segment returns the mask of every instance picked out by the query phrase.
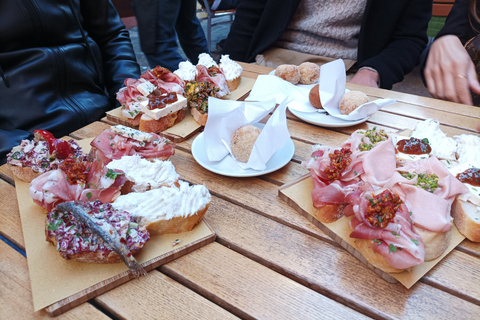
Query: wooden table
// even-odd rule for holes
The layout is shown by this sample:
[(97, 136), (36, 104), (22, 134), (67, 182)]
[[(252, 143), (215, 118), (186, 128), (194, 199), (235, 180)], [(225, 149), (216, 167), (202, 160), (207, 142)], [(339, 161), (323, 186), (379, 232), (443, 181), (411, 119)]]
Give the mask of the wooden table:
[[(388, 129), (413, 128), (418, 121), (428, 118), (438, 119), (444, 132), (450, 136), (463, 133), (476, 134), (475, 127), (480, 121), (480, 109), (463, 105), (400, 93), (348, 84), (349, 89), (361, 89), (372, 97), (385, 97), (397, 99), (398, 103), (387, 107), (373, 115), (368, 122), (352, 127), (331, 129), (309, 125), (288, 113), (288, 127), (296, 147), (294, 158), (282, 169), (263, 176), (251, 178), (231, 178), (218, 175), (206, 170), (197, 164), (191, 154), (192, 138), (177, 145), (176, 153), (171, 159), (181, 177), (194, 184), (206, 184), (213, 196), (212, 203), (205, 217), (218, 235), (215, 242), (149, 272), (147, 276), (128, 282), (73, 309), (59, 317), (73, 319), (121, 318), (136, 319), (229, 319), (233, 318), (284, 319), (351, 319), (355, 318), (450, 319), (478, 319), (480, 314), (480, 244), (465, 240), (452, 252), (409, 290), (398, 284), (391, 284), (383, 280), (279, 198), (277, 188), (306, 174), (300, 162), (310, 157), (311, 146), (316, 143), (338, 146), (356, 129), (378, 127)], [(34, 314), (26, 257), (14, 249), (25, 250), (23, 236), (12, 174), (5, 165), (0, 170), (0, 247), (0, 319), (48, 318), (44, 310)], [(103, 121), (93, 123), (69, 135), (77, 139), (94, 137), (110, 125)], [(244, 77), (256, 78), (260, 74), (266, 74), (272, 69), (244, 64)]]

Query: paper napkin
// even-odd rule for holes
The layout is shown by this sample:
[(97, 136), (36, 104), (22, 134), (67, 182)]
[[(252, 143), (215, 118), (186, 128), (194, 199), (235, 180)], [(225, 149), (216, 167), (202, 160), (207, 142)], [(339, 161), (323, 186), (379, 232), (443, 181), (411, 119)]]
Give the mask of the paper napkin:
[[(305, 87), (297, 86), (274, 75), (259, 75), (249, 95), (245, 100), (248, 101), (262, 101), (274, 99), (277, 104), (279, 104), (287, 98), (291, 100), (288, 104), (288, 107), (303, 112), (317, 112), (319, 109), (314, 108), (312, 104), (310, 103), (309, 98), (310, 89)], [(326, 111), (320, 109), (322, 113)]]
[(341, 114), (339, 107), (340, 101), (346, 90), (346, 78), (345, 63), (340, 59), (338, 59), (321, 66), (319, 90), (320, 92), (320, 100), (324, 109), (331, 115), (340, 119), (353, 121), (367, 118), (385, 106), (396, 103), (396, 100), (392, 99), (380, 99), (368, 102), (360, 106), (348, 115)]
[[(272, 99), (267, 101), (255, 102), (235, 101), (223, 100), (210, 97), (208, 102), (209, 106), (208, 117), (204, 132), (204, 136), (206, 148), (207, 156), (210, 161), (232, 161), (224, 158), (228, 157), (234, 159), (230, 149), (231, 139), (235, 130), (246, 125), (255, 125), (272, 111), (277, 103)], [(264, 126), (259, 136), (256, 141), (248, 162), (244, 163), (235, 160), (234, 162), (243, 169), (265, 170), (266, 164), (273, 154), (285, 144), (290, 137), (286, 123), (286, 109), (287, 101), (283, 101)]]

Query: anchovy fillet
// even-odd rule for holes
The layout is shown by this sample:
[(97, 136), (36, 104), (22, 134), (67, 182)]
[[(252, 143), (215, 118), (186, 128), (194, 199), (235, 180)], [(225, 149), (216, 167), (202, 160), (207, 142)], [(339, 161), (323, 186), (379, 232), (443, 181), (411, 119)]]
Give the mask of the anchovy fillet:
[(127, 245), (120, 242), (121, 237), (118, 234), (114, 227), (109, 223), (103, 219), (99, 219), (88, 214), (82, 206), (72, 202), (66, 202), (57, 205), (57, 210), (65, 212), (70, 212), (76, 219), (85, 224), (100, 237), (119, 255), (135, 277), (138, 277), (142, 275), (146, 275), (146, 272), (140, 264), (136, 260), (131, 253)]

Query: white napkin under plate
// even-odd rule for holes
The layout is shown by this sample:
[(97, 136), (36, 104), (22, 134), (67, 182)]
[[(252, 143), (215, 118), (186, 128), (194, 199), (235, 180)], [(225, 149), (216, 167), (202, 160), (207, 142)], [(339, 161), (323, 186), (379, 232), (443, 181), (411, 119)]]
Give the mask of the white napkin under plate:
[(204, 139), (206, 147), (207, 156), (210, 161), (226, 161), (233, 164), (234, 163), (244, 169), (265, 170), (266, 164), (273, 154), (283, 146), (287, 142), (290, 137), (286, 123), (286, 108), (287, 102), (283, 100), (264, 126), (254, 145), (251, 155), (247, 163), (243, 163), (236, 160), (231, 152), (230, 146), (233, 133), (239, 128), (249, 124), (253, 125), (257, 124), (260, 127), (257, 123), (266, 116), (274, 109), (276, 104), (275, 100), (256, 102), (235, 101), (225, 100), (209, 97), (208, 104), (208, 117), (204, 132)]
[(321, 66), (319, 90), (320, 92), (320, 100), (324, 109), (331, 115), (344, 120), (353, 121), (367, 118), (385, 106), (395, 103), (397, 101), (393, 99), (379, 99), (365, 103), (346, 116), (340, 113), (339, 104), (342, 97), (345, 93), (346, 81), (345, 63), (340, 59), (338, 59)]

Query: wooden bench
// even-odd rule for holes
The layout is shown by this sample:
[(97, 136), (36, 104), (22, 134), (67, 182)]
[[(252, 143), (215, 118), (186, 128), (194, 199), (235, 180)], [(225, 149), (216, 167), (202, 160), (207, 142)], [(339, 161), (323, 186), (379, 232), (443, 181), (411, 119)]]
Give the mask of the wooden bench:
[(432, 12), (432, 16), (440, 16), (444, 17), (448, 16), (449, 13), (455, 1), (447, 0), (434, 0), (433, 3)]

